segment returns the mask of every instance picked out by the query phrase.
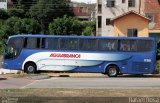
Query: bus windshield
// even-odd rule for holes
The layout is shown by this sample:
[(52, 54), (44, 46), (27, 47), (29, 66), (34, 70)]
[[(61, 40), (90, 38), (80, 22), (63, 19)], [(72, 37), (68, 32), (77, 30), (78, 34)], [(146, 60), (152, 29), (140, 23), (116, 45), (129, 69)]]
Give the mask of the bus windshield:
[(5, 59), (9, 59), (16, 58), (20, 53), (23, 46), (23, 38), (13, 38), (9, 39), (8, 43), (5, 49), (5, 53), (4, 57)]

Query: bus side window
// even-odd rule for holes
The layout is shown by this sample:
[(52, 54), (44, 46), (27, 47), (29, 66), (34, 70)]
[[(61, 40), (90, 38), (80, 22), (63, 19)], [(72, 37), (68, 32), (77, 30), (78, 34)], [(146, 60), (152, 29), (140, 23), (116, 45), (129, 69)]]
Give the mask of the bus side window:
[(27, 43), (26, 48), (35, 49), (36, 48), (40, 48), (40, 38), (36, 38), (32, 37), (34, 38), (31, 37), (27, 39)]
[(130, 45), (128, 41), (129, 40), (121, 40), (120, 45), (120, 51), (130, 51)]
[(71, 50), (77, 50), (78, 48), (78, 39), (71, 38), (70, 40), (69, 38), (68, 45), (68, 49)]
[(60, 49), (63, 50), (67, 50), (68, 40), (68, 38), (61, 38), (60, 41)]
[(49, 43), (49, 47), (52, 46), (54, 47), (51, 47), (55, 50), (59, 49), (59, 38), (53, 38), (51, 41), (53, 42)]
[(135, 40), (131, 40), (133, 41), (130, 41), (131, 49), (131, 51), (135, 51), (133, 52), (137, 51), (137, 42)]
[(100, 39), (98, 44), (99, 48), (99, 50), (104, 51), (117, 51), (118, 45), (118, 44), (117, 40), (109, 39)]
[(58, 48), (58, 38), (42, 38), (41, 43), (41, 48), (52, 50), (57, 50)]
[(135, 40), (121, 40), (120, 45), (120, 51), (127, 51), (132, 52), (137, 51), (137, 44)]
[(41, 48), (48, 49), (48, 47), (49, 41), (48, 43), (47, 38), (42, 38), (41, 44)]
[(87, 50), (94, 50), (92, 51), (97, 50), (97, 40), (95, 39), (88, 39), (87, 48)]
[(88, 40), (86, 39), (79, 39), (79, 50), (87, 50)]

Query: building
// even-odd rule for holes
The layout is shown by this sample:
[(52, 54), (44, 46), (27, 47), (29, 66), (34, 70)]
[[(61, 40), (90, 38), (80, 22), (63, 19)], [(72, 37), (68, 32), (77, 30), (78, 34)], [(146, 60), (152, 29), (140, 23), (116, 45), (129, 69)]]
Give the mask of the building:
[(98, 36), (114, 36), (114, 29), (112, 25), (111, 24), (111, 19), (112, 19), (129, 11), (133, 10), (137, 12), (137, 13), (141, 13), (143, 11), (141, 7), (142, 5), (143, 7), (143, 1), (139, 0), (97, 0), (97, 5), (96, 3), (97, 11), (97, 17), (96, 34)]
[(13, 6), (13, 1), (11, 0), (7, 0), (7, 9), (10, 8), (14, 7)]
[(148, 26), (150, 19), (145, 16), (138, 13), (134, 11), (130, 11), (128, 12), (123, 14), (111, 20), (112, 26), (113, 24), (114, 31), (113, 36), (119, 36), (134, 37), (146, 37), (150, 36), (148, 35), (149, 33)]
[(0, 0), (0, 9), (5, 9), (6, 11), (7, 7), (7, 0)]
[(97, 5), (93, 4), (89, 4), (76, 2), (72, 2), (74, 15), (80, 20), (83, 21), (94, 20), (95, 18), (95, 6)]
[(144, 12), (141, 12), (147, 16), (147, 17), (151, 19), (150, 23), (149, 24), (149, 36), (154, 37), (155, 37), (160, 40), (160, 0), (142, 0), (143, 2), (144, 7), (143, 5), (142, 7), (142, 11)]

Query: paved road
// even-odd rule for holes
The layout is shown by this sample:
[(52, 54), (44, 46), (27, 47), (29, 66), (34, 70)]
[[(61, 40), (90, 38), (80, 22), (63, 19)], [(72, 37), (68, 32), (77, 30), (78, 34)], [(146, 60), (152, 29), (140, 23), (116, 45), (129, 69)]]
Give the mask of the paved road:
[(24, 88), (89, 88), (100, 89), (117, 88), (122, 88), (126, 89), (135, 88), (145, 88), (143, 89), (150, 88), (160, 88), (160, 78), (79, 78), (61, 77), (53, 77), (53, 78), (45, 80), (41, 80), (35, 81), (28, 85), (23, 87)]
[(0, 89), (10, 89), (17, 88), (21, 88), (33, 82), (33, 80), (26, 79), (22, 79), (10, 78), (6, 78), (0, 77)]
[(49, 79), (35, 80), (26, 79), (22, 79), (18, 78), (19, 79), (11, 78), (6, 78), (0, 77), (0, 89), (11, 88), (87, 88), (102, 89), (119, 88), (127, 89), (134, 88), (145, 88), (143, 89), (150, 88), (160, 88), (160, 76), (156, 77), (149, 76), (145, 77), (122, 77), (112, 78), (108, 78), (105, 76), (102, 76), (98, 77), (53, 77)]

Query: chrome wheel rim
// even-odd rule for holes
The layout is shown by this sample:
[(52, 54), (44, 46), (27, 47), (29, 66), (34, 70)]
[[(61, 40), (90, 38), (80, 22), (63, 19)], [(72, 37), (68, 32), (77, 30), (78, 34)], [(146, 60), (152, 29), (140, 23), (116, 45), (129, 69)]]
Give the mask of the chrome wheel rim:
[(28, 72), (33, 72), (34, 71), (34, 67), (33, 66), (29, 66), (28, 68)]
[(109, 72), (110, 76), (114, 76), (118, 73), (117, 72), (116, 68), (112, 67), (109, 69)]

